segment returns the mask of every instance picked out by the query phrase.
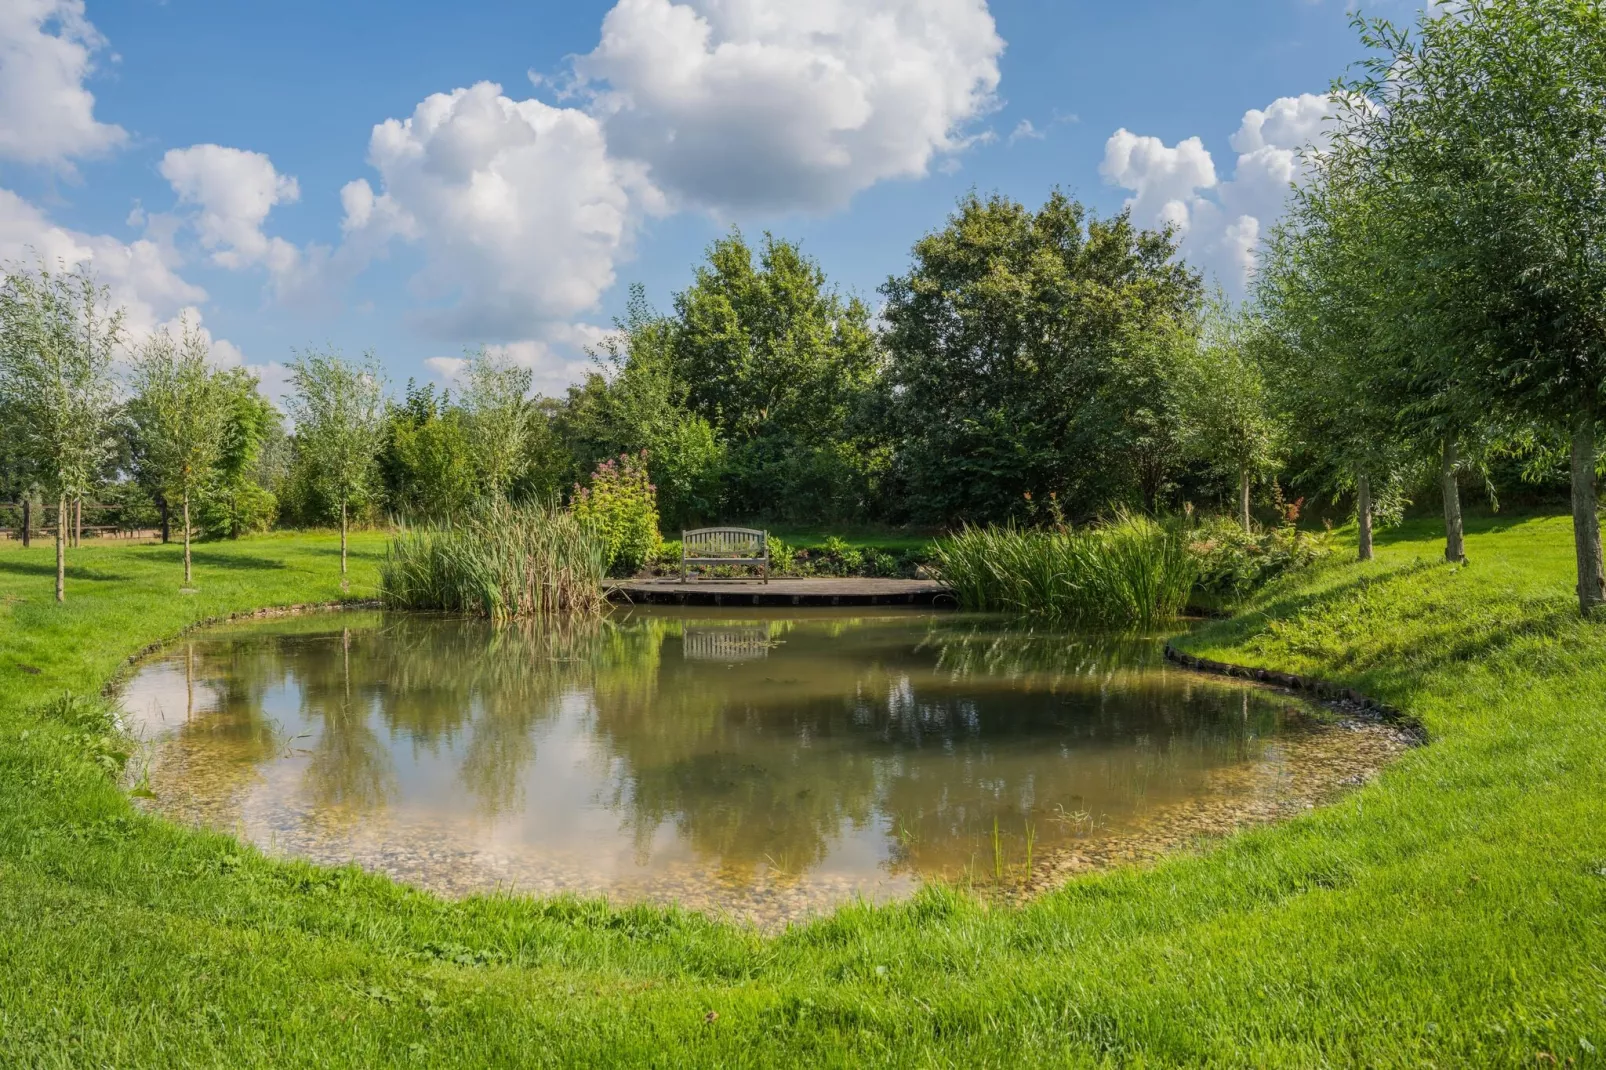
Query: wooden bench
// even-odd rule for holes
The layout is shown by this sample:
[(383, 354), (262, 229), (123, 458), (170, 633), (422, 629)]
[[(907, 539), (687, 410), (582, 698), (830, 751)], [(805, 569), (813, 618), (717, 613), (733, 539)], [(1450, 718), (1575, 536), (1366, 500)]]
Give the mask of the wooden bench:
[(708, 567), (731, 566), (758, 567), (763, 584), (768, 582), (769, 558), (767, 532), (753, 529), (726, 527), (715, 527), (682, 532), (681, 583), (687, 582), (688, 570), (699, 566)]

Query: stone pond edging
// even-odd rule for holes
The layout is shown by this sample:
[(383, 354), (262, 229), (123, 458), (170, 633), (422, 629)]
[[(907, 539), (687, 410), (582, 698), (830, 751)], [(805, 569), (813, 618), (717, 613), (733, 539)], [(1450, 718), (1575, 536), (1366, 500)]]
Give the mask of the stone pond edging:
[(1358, 712), (1363, 715), (1397, 725), (1425, 743), (1428, 737), (1424, 726), (1416, 719), (1396, 707), (1367, 696), (1353, 688), (1343, 688), (1325, 681), (1296, 674), (1219, 662), (1185, 653), (1167, 641), (1164, 650), (1165, 659), (1185, 668), (1211, 674), (1257, 681), (1308, 694), (1321, 701), (1343, 705), (1347, 712)]

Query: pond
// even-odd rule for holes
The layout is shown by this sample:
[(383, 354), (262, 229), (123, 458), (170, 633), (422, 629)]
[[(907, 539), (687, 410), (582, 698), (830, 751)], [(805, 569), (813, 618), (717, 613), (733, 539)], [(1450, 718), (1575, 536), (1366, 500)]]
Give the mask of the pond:
[(857, 897), (887, 900), (936, 878), (1010, 896), (1113, 861), (1144, 858), (1199, 836), (1300, 811), (1363, 779), (1406, 743), (1386, 727), (1334, 722), (1295, 697), (1251, 684), (1192, 674), (1163, 661), (1160, 641), (1027, 630), (1000, 619), (916, 610), (633, 610), (590, 624), (549, 630), (381, 612), (313, 615), (231, 625), (199, 634), (143, 664), (124, 691), (125, 723), (144, 742), (135, 768), (148, 806), (177, 819), (232, 831), (270, 851), (331, 863), (351, 862), (448, 895), (501, 889), (681, 903), (774, 927)]

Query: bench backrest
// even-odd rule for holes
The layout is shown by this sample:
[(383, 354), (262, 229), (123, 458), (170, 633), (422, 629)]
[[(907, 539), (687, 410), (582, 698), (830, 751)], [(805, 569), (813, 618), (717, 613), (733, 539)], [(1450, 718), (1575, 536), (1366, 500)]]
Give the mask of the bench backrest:
[(764, 557), (767, 553), (767, 533), (756, 529), (721, 527), (684, 531), (682, 537), (683, 557)]

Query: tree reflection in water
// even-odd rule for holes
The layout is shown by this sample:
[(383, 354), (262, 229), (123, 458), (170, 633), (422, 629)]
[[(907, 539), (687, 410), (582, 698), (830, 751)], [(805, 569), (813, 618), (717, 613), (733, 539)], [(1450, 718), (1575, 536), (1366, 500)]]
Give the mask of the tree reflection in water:
[[(666, 856), (690, 857), (724, 881), (787, 880), (822, 868), (954, 875), (990, 855), (995, 828), (1019, 850), (1030, 829), (1041, 850), (1073, 840), (1092, 824), (1116, 825), (1201, 791), (1213, 770), (1257, 759), (1291, 712), (1287, 698), (1169, 670), (1155, 640), (1031, 632), (994, 619), (904, 611), (757, 613), (642, 610), (565, 628), (508, 626), (419, 616), (358, 614), (231, 627), (195, 644), (191, 672), (212, 687), (212, 709), (169, 732), (156, 764), (236, 802), (260, 792), (284, 794), (281, 804), (335, 827), (378, 821), (387, 811), (427, 810), (503, 831), (521, 849), (538, 855), (565, 817), (545, 810), (606, 811), (613, 824), (590, 827), (597, 854), (623, 851), (644, 869)], [(193, 773), (205, 751), (230, 770), (203, 786)]]

